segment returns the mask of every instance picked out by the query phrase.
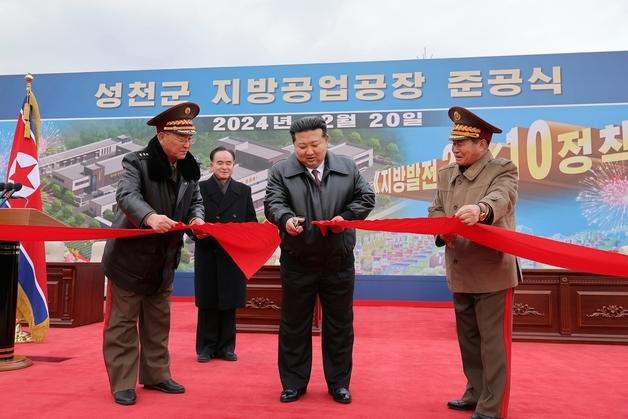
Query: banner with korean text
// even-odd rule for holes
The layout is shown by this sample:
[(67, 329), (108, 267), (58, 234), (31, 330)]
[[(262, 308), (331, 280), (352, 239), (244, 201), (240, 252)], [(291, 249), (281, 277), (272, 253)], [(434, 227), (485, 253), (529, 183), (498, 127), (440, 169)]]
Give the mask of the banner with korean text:
[[(455, 105), (467, 107), (504, 131), (491, 142), (492, 154), (512, 159), (520, 170), (517, 231), (620, 253), (628, 253), (628, 82), (628, 51), (613, 52), (494, 57), (246, 67), (76, 73), (36, 75), (38, 99), (44, 111), (40, 147), (40, 165), (45, 211), (72, 226), (108, 226), (115, 208), (115, 187), (124, 153), (141, 149), (155, 132), (144, 122), (170, 105), (189, 100), (200, 104), (197, 141), (191, 151), (202, 163), (203, 178), (209, 177), (209, 153), (217, 144), (236, 150), (235, 178), (252, 186), (257, 213), (261, 219), (268, 168), (291, 153), (290, 122), (302, 115), (320, 114), (329, 122), (332, 151), (352, 158), (377, 192), (377, 207), (370, 218), (424, 217), (434, 195), (438, 169), (452, 161), (447, 108)], [(444, 276), (443, 249), (435, 247), (431, 236), (360, 231), (356, 251), (357, 275), (399, 275)], [(23, 94), (23, 75), (0, 75), (0, 176), (4, 176), (15, 120), (14, 105)], [(89, 242), (66, 242), (68, 258), (90, 255)], [(193, 243), (186, 243), (180, 270), (192, 270)], [(524, 260), (523, 267), (535, 268), (547, 266)]]

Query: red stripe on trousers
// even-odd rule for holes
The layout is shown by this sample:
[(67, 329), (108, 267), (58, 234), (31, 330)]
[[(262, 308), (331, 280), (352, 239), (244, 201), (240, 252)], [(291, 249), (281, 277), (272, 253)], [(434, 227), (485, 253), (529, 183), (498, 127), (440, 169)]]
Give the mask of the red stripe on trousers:
[(504, 306), (503, 334), (506, 357), (506, 380), (499, 417), (505, 418), (507, 415), (510, 391), (511, 366), (512, 350), (512, 310), (513, 288), (511, 288), (506, 291)]
[(106, 302), (105, 307), (104, 323), (103, 334), (104, 332), (108, 326), (111, 314), (113, 296), (112, 295), (112, 281), (108, 279), (107, 284)]

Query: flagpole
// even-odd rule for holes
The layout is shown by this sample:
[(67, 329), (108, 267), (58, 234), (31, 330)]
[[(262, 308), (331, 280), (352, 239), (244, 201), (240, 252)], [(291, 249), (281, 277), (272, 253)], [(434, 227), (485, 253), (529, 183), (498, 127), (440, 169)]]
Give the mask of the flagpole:
[[(23, 118), (25, 122), (25, 136), (28, 136), (27, 131), (30, 127), (30, 119), (31, 111), (30, 107), (31, 99), (30, 101), (31, 96), (32, 82), (34, 77), (31, 73), (27, 73), (24, 77), (26, 85), (26, 98), (24, 107), (23, 112)], [(30, 333), (22, 329), (22, 326), (20, 320), (16, 314), (15, 342), (17, 343), (32, 342), (32, 338)]]
[(31, 103), (31, 96), (32, 82), (34, 77), (31, 73), (27, 73), (24, 77), (26, 84), (26, 100), (22, 111), (25, 129), (24, 134), (24, 138), (31, 138), (31, 131), (30, 133), (31, 126), (30, 121), (32, 112)]
[[(0, 280), (0, 372), (25, 368), (32, 365), (32, 361), (24, 356), (15, 354), (14, 352), (18, 287), (18, 271), (20, 247), (19, 242), (4, 241), (0, 241), (0, 271), (4, 272)], [(10, 209), (0, 208), (0, 219), (12, 219), (16, 214)], [(29, 95), (33, 77), (30, 73), (25, 76), (26, 82), (27, 98)], [(17, 118), (24, 118), (23, 114), (26, 110), (26, 105)], [(19, 127), (24, 124), (24, 120), (18, 120), (17, 126)], [(16, 127), (16, 135), (19, 130)]]
[(30, 95), (32, 83), (32, 81), (34, 78), (34, 77), (31, 73), (27, 73), (24, 77), (26, 81), (26, 91), (27, 95)]

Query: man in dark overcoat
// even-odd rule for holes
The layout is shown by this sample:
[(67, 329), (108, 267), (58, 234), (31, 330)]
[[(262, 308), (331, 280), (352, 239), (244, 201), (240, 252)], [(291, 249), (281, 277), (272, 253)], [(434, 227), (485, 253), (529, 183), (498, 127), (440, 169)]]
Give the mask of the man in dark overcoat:
[(312, 343), (311, 332), (314, 305), (318, 296), (322, 310), (322, 345), (324, 373), (329, 392), (335, 401), (346, 404), (351, 402), (350, 384), (354, 335), (353, 328), (353, 297), (355, 274), (353, 250), (356, 242), (355, 229), (332, 228), (325, 236), (312, 220), (353, 220), (366, 218), (375, 205), (375, 194), (352, 159), (327, 151), (329, 139), (325, 121), (319, 117), (306, 117), (293, 122), (290, 129), (295, 152), (287, 159), (274, 165), (270, 171), (264, 204), (266, 217), (279, 228), (281, 237), (281, 271), (282, 295), (278, 363), (283, 390), (280, 396), (280, 402), (295, 402), (306, 392), (311, 373), (312, 357)]
[(170, 393), (183, 393), (186, 389), (171, 378), (168, 345), (170, 322), (170, 298), (175, 270), (179, 263), (183, 241), (183, 231), (170, 231), (177, 223), (204, 224), (203, 206), (198, 184), (200, 170), (197, 162), (189, 152), (195, 130), (192, 119), (199, 113), (199, 106), (188, 101), (169, 108), (146, 123), (157, 128), (157, 133), (143, 150), (127, 154), (122, 161), (123, 171), (118, 183), (116, 195), (117, 207), (113, 228), (151, 228), (156, 234), (132, 238), (111, 239), (107, 242), (102, 259), (103, 270), (109, 279), (103, 346), (104, 358), (112, 392), (116, 403), (129, 406), (136, 402), (135, 386), (138, 380), (145, 388)]
[[(237, 356), (235, 352), (236, 336), (236, 308), (245, 306), (246, 298), (246, 278), (232, 259), (214, 238), (209, 237), (202, 240), (197, 240), (195, 248), (195, 300), (198, 312), (196, 343), (197, 362), (207, 362), (214, 357), (230, 361), (237, 361)], [(207, 180), (200, 182), (200, 191), (204, 202), (205, 222), (212, 223), (257, 222), (250, 186), (232, 179), (235, 164), (235, 152), (220, 146), (210, 153), (212, 176)]]

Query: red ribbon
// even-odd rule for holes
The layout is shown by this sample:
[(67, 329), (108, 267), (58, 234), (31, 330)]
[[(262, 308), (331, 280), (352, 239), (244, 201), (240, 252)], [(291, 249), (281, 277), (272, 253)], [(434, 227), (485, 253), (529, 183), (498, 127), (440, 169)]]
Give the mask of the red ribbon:
[(628, 255), (562, 242), (483, 224), (478, 224), (471, 226), (464, 225), (458, 219), (451, 217), (438, 217), (436, 218), (413, 218), (370, 220), (340, 221), (314, 221), (324, 232), (330, 227), (356, 228), (366, 230), (421, 234), (445, 234), (452, 233), (457, 234), (484, 246), (527, 259), (568, 269), (606, 275), (628, 277)]
[[(527, 259), (573, 270), (616, 276), (628, 277), (628, 255), (605, 251), (579, 245), (571, 244), (483, 224), (467, 226), (451, 216), (436, 218), (411, 218), (372, 220), (340, 221), (313, 221), (325, 232), (328, 227), (356, 228), (366, 230), (435, 235), (440, 234), (455, 233), (482, 245)], [(219, 241), (221, 245), (248, 278), (261, 268), (278, 246), (280, 241), (277, 228), (272, 223), (228, 223), (193, 225), (178, 224), (172, 231), (188, 229), (209, 234)], [(0, 225), (0, 241), (54, 241), (87, 240), (130, 237), (154, 234), (159, 234), (147, 229), (111, 229), (21, 225)]]
[[(170, 231), (178, 231), (187, 229), (208, 234), (216, 239), (248, 278), (260, 269), (274, 252), (280, 242), (277, 227), (270, 223), (249, 223), (225, 223), (197, 225), (191, 226), (179, 223)], [(104, 239), (132, 237), (156, 234), (153, 230), (147, 229), (84, 228), (60, 226), (12, 225), (0, 225), (0, 241), (60, 241)]]
[(277, 227), (273, 224), (269, 222), (260, 223), (250, 222), (244, 223), (225, 223), (197, 225), (192, 226), (192, 230), (199, 231), (209, 234), (215, 238), (240, 268), (247, 278), (251, 278), (269, 259), (280, 244), (280, 239)]

